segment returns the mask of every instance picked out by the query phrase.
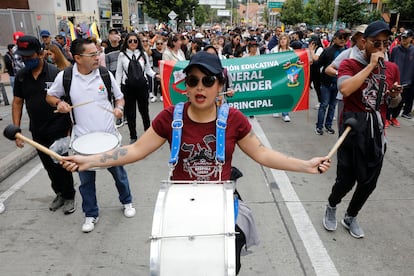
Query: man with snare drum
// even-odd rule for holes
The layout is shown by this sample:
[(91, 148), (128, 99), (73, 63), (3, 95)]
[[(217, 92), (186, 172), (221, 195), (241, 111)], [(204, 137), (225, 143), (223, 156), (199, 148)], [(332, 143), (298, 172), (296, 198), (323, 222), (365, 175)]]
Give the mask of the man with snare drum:
[[(72, 104), (72, 106), (60, 99), (65, 96), (65, 88), (63, 83), (64, 75), (62, 71), (58, 74), (55, 81), (49, 90), (46, 99), (50, 105), (56, 107), (57, 111), (63, 113), (72, 112), (72, 119), (74, 123), (72, 137), (73, 144), (78, 139), (92, 133), (97, 135), (101, 134), (106, 137), (111, 135), (117, 137), (120, 142), (120, 135), (114, 123), (114, 116), (120, 119), (123, 115), (123, 110), (124, 102), (123, 95), (112, 74), (108, 72), (110, 77), (112, 94), (115, 100), (115, 108), (113, 109), (108, 97), (109, 92), (105, 84), (104, 79), (99, 67), (99, 50), (98, 52), (96, 46), (91, 40), (83, 39), (78, 39), (72, 42), (71, 52), (75, 61), (73, 68), (71, 85), (69, 91), (69, 100)], [(92, 231), (99, 218), (99, 211), (96, 197), (95, 180), (96, 172), (92, 170), (79, 172), (81, 184), (79, 188), (83, 200), (82, 207), (86, 218), (81, 230), (86, 233)], [(134, 216), (136, 212), (131, 203), (132, 197), (127, 174), (123, 166), (114, 166), (108, 168), (114, 179), (119, 195), (119, 199), (123, 206), (124, 215), (129, 218)], [(100, 138), (89, 141), (91, 147), (98, 142), (102, 143)], [(110, 148), (102, 150), (104, 151), (109, 150)]]

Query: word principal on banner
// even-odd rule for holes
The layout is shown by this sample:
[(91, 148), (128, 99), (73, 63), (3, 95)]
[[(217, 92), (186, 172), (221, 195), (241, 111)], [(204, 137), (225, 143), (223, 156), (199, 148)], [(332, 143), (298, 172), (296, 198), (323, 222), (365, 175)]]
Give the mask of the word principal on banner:
[[(305, 110), (309, 109), (309, 88), (310, 84), (309, 69), (309, 63), (307, 50), (299, 50), (249, 57), (238, 58), (222, 60), (223, 67), (227, 68), (227, 71), (232, 80), (232, 87), (235, 91), (234, 96), (226, 98), (230, 106), (238, 109), (246, 115), (252, 115), (269, 114), (277, 112), (285, 112)], [(165, 107), (171, 105), (187, 100), (186, 93), (184, 68), (188, 65), (188, 61), (160, 61), (161, 83), (164, 102)]]

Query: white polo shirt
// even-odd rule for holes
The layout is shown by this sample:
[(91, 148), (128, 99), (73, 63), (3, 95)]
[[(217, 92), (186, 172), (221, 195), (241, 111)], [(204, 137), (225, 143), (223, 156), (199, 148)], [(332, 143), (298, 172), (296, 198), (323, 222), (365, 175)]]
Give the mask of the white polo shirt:
[[(105, 132), (120, 136), (114, 122), (114, 114), (106, 110), (113, 110), (113, 107), (108, 99), (107, 90), (99, 72), (98, 68), (87, 75), (80, 74), (77, 68), (77, 63), (73, 67), (72, 81), (70, 90), (70, 94), (72, 105), (76, 105), (87, 102), (92, 101), (91, 103), (74, 108), (73, 111), (76, 123), (73, 130), (75, 137), (78, 137), (93, 132)], [(60, 98), (65, 95), (63, 84), (63, 70), (57, 76), (53, 84), (48, 90), (47, 94), (53, 96)], [(123, 98), (123, 95), (114, 77), (110, 71), (109, 73), (112, 86), (112, 92), (116, 100)]]

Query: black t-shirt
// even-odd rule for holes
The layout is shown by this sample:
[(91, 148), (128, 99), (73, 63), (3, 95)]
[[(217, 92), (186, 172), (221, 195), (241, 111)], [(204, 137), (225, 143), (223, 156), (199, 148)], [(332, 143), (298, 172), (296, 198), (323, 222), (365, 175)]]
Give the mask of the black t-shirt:
[(153, 66), (154, 67), (159, 67), (158, 63), (161, 59), (162, 61), (162, 53), (160, 52), (156, 49), (152, 49)]
[(58, 113), (54, 113), (55, 108), (50, 106), (46, 101), (46, 82), (53, 82), (59, 70), (53, 65), (44, 62), (44, 66), (37, 79), (34, 79), (32, 72), (24, 68), (17, 73), (13, 92), (15, 97), (23, 98), (30, 120), (30, 124), (29, 128), (33, 135), (37, 137), (58, 138), (66, 136), (71, 126), (71, 121), (69, 113), (65, 114)]

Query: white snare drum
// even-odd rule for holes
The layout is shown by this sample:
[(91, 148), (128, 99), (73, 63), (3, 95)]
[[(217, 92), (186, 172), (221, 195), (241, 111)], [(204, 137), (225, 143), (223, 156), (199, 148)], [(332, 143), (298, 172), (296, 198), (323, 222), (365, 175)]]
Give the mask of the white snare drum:
[(161, 275), (181, 276), (212, 275), (235, 275), (236, 268), (235, 255), (235, 230), (233, 197), (234, 187), (234, 182), (163, 182), (157, 198), (153, 220), (151, 242), (150, 267), (152, 276)]
[(79, 137), (74, 140), (71, 146), (74, 151), (79, 154), (84, 155), (89, 155), (101, 153), (111, 150), (119, 146), (120, 144), (118, 137), (112, 134), (104, 132), (92, 132)]

